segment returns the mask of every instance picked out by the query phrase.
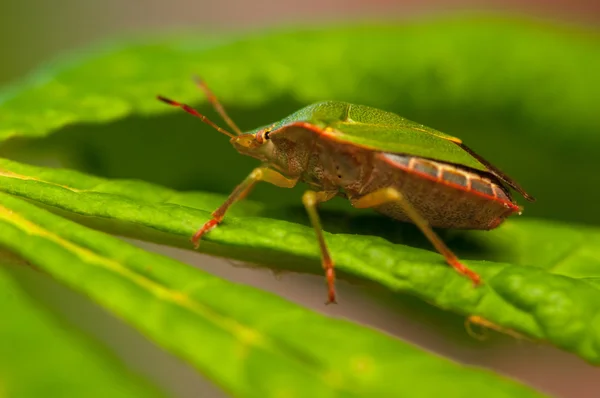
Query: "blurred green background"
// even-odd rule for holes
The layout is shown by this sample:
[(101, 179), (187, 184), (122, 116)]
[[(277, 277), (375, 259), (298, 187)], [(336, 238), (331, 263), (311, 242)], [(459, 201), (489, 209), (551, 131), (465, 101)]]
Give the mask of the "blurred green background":
[[(599, 65), (600, 49), (596, 28), (600, 17), (599, 1), (566, 1), (486, 2), (450, 0), (419, 1), (315, 1), (294, 2), (198, 1), (70, 1), (0, 2), (1, 85), (13, 82), (64, 53), (87, 54), (92, 43), (118, 37), (168, 30), (198, 30), (217, 34), (271, 27), (328, 24), (350, 20), (425, 20), (476, 11), (515, 13), (537, 19), (520, 48), (514, 46), (518, 38), (508, 37), (509, 48), (504, 44), (502, 32), (480, 28), (480, 36), (468, 35), (458, 43), (446, 41), (444, 31), (462, 28), (454, 22), (423, 36), (412, 36), (408, 43), (414, 48), (405, 65), (389, 70), (389, 79), (402, 82), (383, 99), (379, 94), (386, 82), (365, 74), (345, 85), (335, 80), (336, 68), (320, 67), (324, 74), (312, 76), (311, 87), (339, 85), (336, 99), (382, 107), (457, 136), (520, 182), (539, 202), (526, 205), (525, 216), (596, 225), (600, 224), (600, 177), (600, 73), (590, 65)], [(199, 189), (227, 193), (255, 166), (254, 160), (238, 156), (223, 137), (182, 112), (150, 117), (133, 116), (104, 125), (71, 125), (42, 140), (14, 140), (0, 149), (2, 156), (43, 164), (65, 165), (105, 177), (138, 178), (185, 190)], [(346, 285), (348, 302), (343, 308), (322, 308), (320, 297), (321, 280), (300, 276), (274, 282), (271, 275), (224, 268), (223, 262), (208, 264), (206, 259), (173, 250), (169, 253), (236, 280), (270, 289), (318, 309), (371, 324), (466, 362), (481, 364), (512, 375), (563, 397), (593, 397), (600, 386), (595, 370), (566, 354), (530, 345), (509, 343), (478, 346), (449, 335), (448, 330), (432, 332), (432, 324), (449, 324), (431, 319), (449, 317), (457, 335), (463, 335), (462, 320), (434, 310), (432, 315), (420, 316), (419, 312), (432, 310), (409, 298), (383, 308), (378, 301), (368, 302), (359, 290)], [(65, 302), (85, 301), (33, 275), (23, 282), (43, 300), (57, 307), (73, 323), (106, 341), (126, 361), (182, 396), (193, 396), (203, 385), (189, 369), (167, 357), (89, 303), (82, 307), (64, 306)], [(306, 104), (301, 94), (276, 97), (259, 107), (228, 106), (231, 115), (245, 130), (275, 121)], [(289, 191), (260, 185), (252, 198), (275, 204), (298, 204), (301, 188)], [(556, 36), (536, 34), (538, 25), (545, 29), (550, 20), (557, 24)], [(509, 51), (519, 63), (502, 63), (497, 55)], [(574, 41), (580, 46), (577, 57), (563, 57)], [(143, 364), (148, 356), (161, 365), (156, 369)], [(345, 203), (335, 200), (327, 206), (349, 210)], [(211, 83), (217, 93), (230, 81)], [(182, 84), (194, 85), (188, 75), (181, 75)], [(431, 67), (431, 59), (445, 60), (436, 67)], [(208, 105), (200, 110), (214, 117)], [(223, 102), (236, 95), (226, 91)], [(475, 62), (471, 66), (461, 63), (465, 58)]]

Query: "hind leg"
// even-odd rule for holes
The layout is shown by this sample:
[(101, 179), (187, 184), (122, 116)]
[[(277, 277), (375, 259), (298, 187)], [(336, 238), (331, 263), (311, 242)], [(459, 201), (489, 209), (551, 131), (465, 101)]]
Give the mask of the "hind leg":
[(380, 189), (361, 197), (350, 200), (355, 208), (373, 208), (388, 203), (393, 202), (397, 203), (401, 206), (405, 213), (419, 228), (434, 246), (439, 253), (443, 255), (447, 263), (454, 268), (457, 272), (470, 278), (476, 285), (480, 283), (480, 276), (476, 273), (460, 262), (456, 255), (451, 251), (441, 239), (433, 230), (427, 221), (409, 201), (405, 197), (398, 189), (390, 187)]

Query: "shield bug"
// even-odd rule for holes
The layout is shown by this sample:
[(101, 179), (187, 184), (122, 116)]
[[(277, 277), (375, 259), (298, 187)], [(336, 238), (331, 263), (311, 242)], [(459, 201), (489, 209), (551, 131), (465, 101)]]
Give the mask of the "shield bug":
[(264, 181), (280, 187), (294, 187), (300, 180), (310, 187), (301, 198), (316, 233), (328, 287), (328, 303), (336, 302), (334, 264), (327, 248), (316, 206), (337, 196), (346, 197), (355, 208), (370, 208), (395, 219), (416, 224), (437, 250), (454, 269), (469, 278), (476, 284), (480, 283), (479, 275), (465, 266), (431, 228), (492, 229), (497, 227), (509, 216), (522, 210), (511, 197), (509, 186), (530, 201), (535, 200), (513, 180), (468, 147), (459, 139), (385, 111), (365, 106), (333, 101), (317, 103), (304, 108), (276, 123), (244, 133), (233, 122), (215, 96), (203, 81), (197, 80), (198, 85), (233, 132), (223, 129), (189, 106), (161, 96), (157, 98), (168, 104), (181, 108), (229, 137), (232, 145), (242, 154), (256, 158), (263, 163), (236, 187), (225, 202), (212, 213), (212, 219), (205, 223), (190, 239), (196, 247), (203, 235), (218, 225), (231, 205), (246, 196), (257, 182)]

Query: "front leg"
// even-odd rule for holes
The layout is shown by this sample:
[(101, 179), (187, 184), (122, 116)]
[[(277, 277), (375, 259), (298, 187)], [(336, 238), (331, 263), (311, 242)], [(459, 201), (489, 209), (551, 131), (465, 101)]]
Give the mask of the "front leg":
[(430, 226), (428, 222), (418, 211), (405, 197), (400, 191), (395, 188), (390, 187), (380, 189), (356, 199), (352, 199), (352, 204), (357, 208), (371, 208), (379, 206), (386, 203), (395, 202), (399, 204), (407, 215), (419, 228), (437, 250), (441, 254), (445, 257), (447, 263), (460, 273), (471, 279), (476, 285), (480, 283), (480, 276), (460, 262), (456, 255), (452, 252)]
[(335, 284), (335, 275), (334, 266), (325, 241), (317, 209), (318, 204), (332, 199), (337, 193), (336, 191), (331, 192), (327, 191), (321, 192), (315, 192), (310, 190), (305, 192), (302, 199), (304, 205), (308, 213), (312, 225), (316, 233), (321, 253), (322, 266), (325, 271), (326, 279), (328, 286), (328, 300), (325, 304), (336, 303)]
[(266, 167), (258, 167), (251, 172), (242, 183), (237, 186), (224, 203), (216, 210), (212, 214), (212, 218), (201, 227), (194, 235), (191, 240), (195, 248), (198, 248), (199, 242), (202, 236), (217, 226), (222, 220), (230, 206), (239, 200), (243, 199), (250, 192), (257, 182), (264, 181), (280, 187), (291, 188), (296, 185), (298, 178), (294, 179), (290, 179), (275, 171)]

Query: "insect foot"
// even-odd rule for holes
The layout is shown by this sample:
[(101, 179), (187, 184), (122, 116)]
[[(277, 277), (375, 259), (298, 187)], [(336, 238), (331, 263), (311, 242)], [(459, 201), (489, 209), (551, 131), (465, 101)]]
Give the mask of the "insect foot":
[(213, 218), (207, 222), (195, 233), (191, 239), (191, 241), (195, 249), (198, 249), (200, 240), (204, 234), (210, 231), (216, 227), (219, 224), (220, 220)]
[(475, 272), (465, 266), (465, 265), (458, 261), (452, 261), (450, 265), (457, 271), (461, 274), (467, 277), (473, 281), (474, 286), (479, 286), (482, 282), (480, 276)]
[(330, 260), (329, 264), (324, 264), (324, 268), (326, 271), (326, 278), (328, 286), (328, 298), (325, 303), (326, 305), (333, 304), (337, 304), (335, 288), (335, 278), (334, 265)]

